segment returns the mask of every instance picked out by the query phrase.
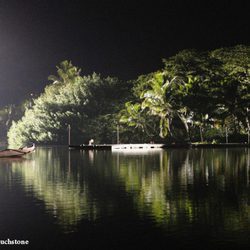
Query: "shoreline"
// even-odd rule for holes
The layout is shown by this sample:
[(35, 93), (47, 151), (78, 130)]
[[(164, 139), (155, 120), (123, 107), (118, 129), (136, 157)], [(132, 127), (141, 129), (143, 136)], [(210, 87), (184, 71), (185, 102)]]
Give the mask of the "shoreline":
[(250, 147), (250, 144), (246, 143), (219, 143), (215, 144), (211, 143), (192, 143), (188, 144), (165, 144), (163, 148), (184, 148), (182, 147), (189, 148), (225, 148), (242, 147)]

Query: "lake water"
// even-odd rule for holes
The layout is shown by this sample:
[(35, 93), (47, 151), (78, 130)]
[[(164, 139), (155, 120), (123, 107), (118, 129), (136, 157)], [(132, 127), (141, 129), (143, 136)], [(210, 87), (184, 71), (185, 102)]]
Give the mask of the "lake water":
[[(67, 147), (38, 147), (34, 153), (21, 159), (0, 159), (0, 240), (10, 239), (23, 240), (29, 240), (29, 245), (24, 249), (136, 249), (237, 249), (250, 248), (250, 189), (249, 184), (250, 150), (246, 148), (222, 149), (202, 149), (184, 150), (180, 149), (158, 150), (150, 152), (140, 152), (122, 153), (107, 151), (69, 151)], [(1, 245), (1, 249), (11, 249), (10, 246)]]

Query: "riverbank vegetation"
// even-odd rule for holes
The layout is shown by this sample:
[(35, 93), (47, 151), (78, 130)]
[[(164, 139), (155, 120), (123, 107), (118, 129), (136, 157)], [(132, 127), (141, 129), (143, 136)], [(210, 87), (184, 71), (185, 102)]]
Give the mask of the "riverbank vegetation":
[[(250, 46), (239, 45), (234, 47), (217, 49), (212, 51), (202, 52), (191, 50), (184, 50), (172, 57), (163, 60), (163, 68), (156, 72), (140, 76), (136, 80), (128, 81), (122, 81), (113, 77), (104, 77), (95, 73), (85, 76), (81, 75), (81, 70), (68, 61), (61, 62), (57, 69), (57, 75), (48, 77), (50, 82), (41, 95), (29, 101), (29, 105), (25, 105), (25, 111), (19, 111), (19, 116), (15, 115), (11, 118), (8, 112), (0, 113), (1, 119), (1, 126), (5, 126), (5, 132), (8, 128), (8, 139), (9, 145), (22, 145), (28, 142), (34, 142), (44, 144), (67, 144), (67, 127), (71, 124), (71, 137), (73, 143), (86, 143), (90, 138), (94, 138), (96, 143), (116, 143), (116, 131), (118, 126), (121, 142), (187, 142), (247, 142), (250, 128), (250, 79), (249, 75), (250, 63)], [(8, 120), (9, 126), (3, 124)]]

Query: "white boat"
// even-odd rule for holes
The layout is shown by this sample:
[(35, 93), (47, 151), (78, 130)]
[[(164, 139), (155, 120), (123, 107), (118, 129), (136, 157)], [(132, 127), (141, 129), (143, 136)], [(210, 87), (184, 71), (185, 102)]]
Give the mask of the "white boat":
[(16, 149), (9, 149), (1, 150), (0, 153), (0, 158), (13, 157), (20, 157), (29, 153), (33, 152), (35, 149), (35, 145), (34, 143), (31, 147), (27, 147), (27, 146), (22, 148)]

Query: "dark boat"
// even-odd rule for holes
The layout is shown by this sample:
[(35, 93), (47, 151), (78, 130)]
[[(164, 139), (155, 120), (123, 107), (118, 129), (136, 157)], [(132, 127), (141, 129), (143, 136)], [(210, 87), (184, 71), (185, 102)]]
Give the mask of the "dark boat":
[(0, 158), (13, 157), (20, 157), (29, 153), (33, 152), (35, 149), (35, 145), (34, 143), (31, 147), (27, 147), (27, 146), (22, 148), (16, 149), (9, 149), (1, 150), (0, 153)]

